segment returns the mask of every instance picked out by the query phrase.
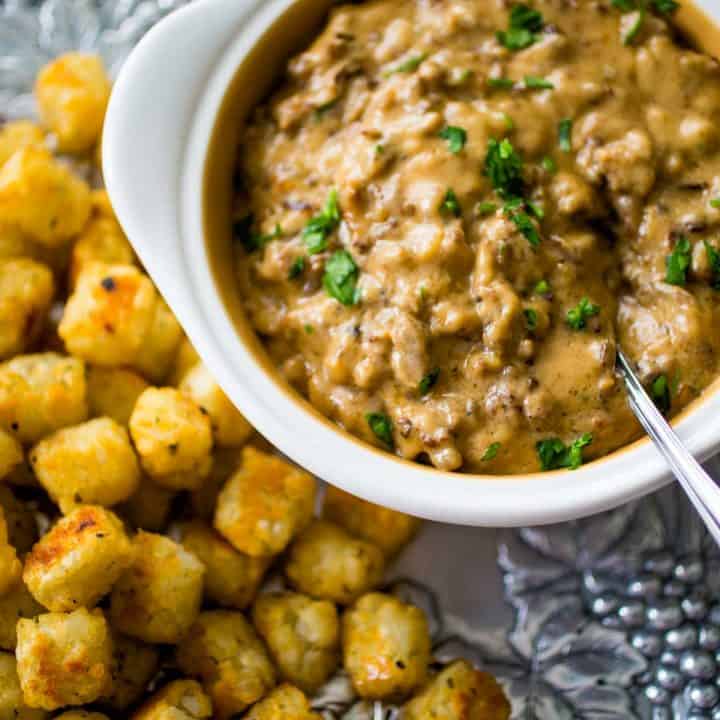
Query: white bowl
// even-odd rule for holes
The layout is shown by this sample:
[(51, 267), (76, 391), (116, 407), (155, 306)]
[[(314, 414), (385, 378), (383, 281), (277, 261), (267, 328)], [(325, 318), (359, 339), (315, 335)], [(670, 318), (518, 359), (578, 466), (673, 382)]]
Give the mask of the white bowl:
[[(234, 136), (244, 110), (263, 96), (289, 56), (306, 44), (330, 7), (332, 0), (197, 0), (160, 22), (133, 51), (115, 84), (105, 124), (103, 160), (106, 183), (118, 217), (143, 262), (212, 373), (228, 395), (260, 432), (291, 458), (325, 480), (373, 502), (435, 520), (483, 526), (517, 526), (562, 521), (605, 510), (659, 488), (669, 479), (666, 465), (647, 440), (576, 470), (519, 476), (491, 477), (443, 472), (405, 461), (371, 447), (336, 428), (288, 388), (271, 366), (243, 317), (237, 297), (220, 289), (215, 276), (229, 272), (229, 265), (208, 250), (205, 233), (224, 235), (219, 219), (228, 208)], [(686, 413), (676, 427), (694, 454), (704, 459), (720, 449), (720, 393), (711, 390)], [(701, 0), (708, 18), (684, 6), (677, 19), (693, 32), (701, 32), (712, 18), (720, 24), (720, 3), (716, 0)], [(204, 200), (203, 187), (213, 187), (213, 211)]]

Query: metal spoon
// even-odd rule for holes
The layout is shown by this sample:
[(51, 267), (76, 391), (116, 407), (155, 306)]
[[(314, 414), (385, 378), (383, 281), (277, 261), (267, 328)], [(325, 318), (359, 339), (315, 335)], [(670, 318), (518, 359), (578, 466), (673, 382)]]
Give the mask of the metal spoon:
[(631, 408), (639, 421), (665, 459), (717, 543), (720, 544), (720, 488), (693, 457), (650, 398), (622, 351), (618, 349), (616, 365), (626, 384)]

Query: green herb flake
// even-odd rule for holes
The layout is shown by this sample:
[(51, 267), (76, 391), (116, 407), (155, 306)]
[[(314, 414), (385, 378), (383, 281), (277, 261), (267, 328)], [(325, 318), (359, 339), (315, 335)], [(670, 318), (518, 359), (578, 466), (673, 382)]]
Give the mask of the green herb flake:
[(244, 237), (242, 241), (247, 252), (252, 252), (261, 249), (271, 241), (280, 238), (283, 233), (281, 226), (277, 224), (273, 232), (267, 234), (263, 234), (251, 231)]
[(325, 115), (332, 109), (336, 106), (339, 101), (339, 98), (335, 98), (331, 100), (318, 106), (314, 110), (314, 115), (316, 120), (320, 120)]
[(651, 3), (656, 12), (667, 15), (673, 14), (675, 12), (679, 9), (680, 5), (676, 0), (651, 0)]
[(451, 215), (455, 217), (460, 217), (462, 214), (462, 209), (455, 193), (452, 189), (448, 189), (440, 206), (441, 213)]
[(467, 141), (467, 133), (465, 129), (455, 126), (447, 126), (439, 132), (439, 137), (447, 141), (449, 151), (454, 154), (460, 153), (464, 147)]
[(305, 266), (305, 258), (301, 256), (295, 259), (291, 265), (288, 272), (288, 279), (292, 280), (300, 276), (304, 272)]
[(525, 319), (526, 328), (531, 332), (537, 329), (537, 324), (538, 320), (537, 311), (531, 308), (526, 308), (523, 312)]
[(541, 166), (546, 172), (550, 174), (554, 174), (557, 170), (557, 165), (554, 159), (549, 156), (545, 156), (541, 162)]
[(371, 430), (378, 440), (390, 449), (394, 449), (393, 426), (391, 419), (384, 413), (375, 412), (366, 414), (366, 420)]
[(516, 4), (511, 9), (508, 30), (495, 33), (498, 40), (505, 48), (515, 51), (524, 49), (534, 44), (538, 38), (537, 34), (543, 29), (543, 18), (540, 12), (525, 4)]
[(356, 264), (351, 255), (346, 250), (338, 250), (332, 254), (326, 263), (322, 282), (327, 293), (344, 305), (349, 306), (357, 304), (359, 300), (359, 292), (357, 286), (357, 281), (359, 272)]
[(714, 198), (709, 201), (710, 206), (715, 209), (720, 209), (720, 198)]
[(671, 397), (670, 386), (666, 374), (661, 374), (653, 381), (650, 387), (650, 391), (651, 397), (656, 406), (661, 413), (665, 414), (670, 410), (671, 404)]
[(429, 371), (421, 380), (418, 387), (418, 390), (421, 396), (427, 395), (436, 384), (440, 375), (440, 368), (436, 367)]
[(545, 216), (544, 209), (539, 205), (529, 200), (525, 202), (526, 207), (530, 214), (537, 218), (538, 220), (542, 220)]
[(704, 244), (709, 265), (713, 276), (712, 283), (712, 287), (716, 290), (720, 290), (720, 251), (714, 247), (705, 239)]
[(484, 217), (493, 214), (497, 211), (498, 207), (497, 203), (491, 202), (481, 202), (476, 205), (476, 212), (478, 216)]
[(547, 471), (566, 468), (572, 470), (579, 468), (583, 463), (582, 450), (591, 444), (593, 439), (591, 433), (585, 433), (567, 446), (559, 438), (550, 438), (536, 443), (536, 449), (543, 471)]
[(628, 46), (633, 44), (637, 38), (644, 22), (646, 13), (644, 8), (641, 8), (633, 13), (634, 17), (630, 21), (623, 33), (622, 40), (624, 45)]
[(501, 89), (512, 89), (515, 83), (512, 79), (503, 77), (498, 77), (494, 78), (487, 78), (487, 85), (492, 88)]
[(418, 69), (424, 60), (428, 57), (427, 53), (420, 53), (420, 54), (413, 56), (391, 68), (385, 72), (385, 76), (388, 76), (399, 73), (411, 73)]
[(341, 214), (338, 202), (338, 192), (334, 189), (329, 192), (324, 206), (320, 213), (311, 219), (302, 231), (302, 236), (305, 242), (309, 254), (316, 254), (327, 250), (327, 239), (338, 226), (341, 219)]
[(506, 214), (515, 225), (519, 231), (528, 241), (533, 248), (538, 247), (541, 242), (541, 238), (537, 228), (528, 214), (521, 210), (514, 210), (510, 209), (506, 206), (505, 210)]
[(524, 191), (523, 168), (523, 160), (515, 150), (510, 140), (506, 138), (501, 141), (491, 138), (488, 142), (488, 147), (485, 162), (484, 173), (490, 180), (493, 187), (503, 199), (522, 196)]
[(481, 461), (489, 461), (495, 459), (501, 447), (501, 442), (492, 442), (486, 449), (481, 457)]
[(385, 150), (385, 146), (382, 144), (376, 144), (374, 150), (376, 155), (380, 155), (384, 154)]
[(546, 79), (541, 77), (531, 76), (525, 76), (524, 81), (526, 88), (531, 89), (555, 89), (555, 85), (551, 82)]
[(585, 328), (587, 324), (587, 320), (592, 317), (597, 316), (600, 312), (600, 307), (590, 302), (589, 297), (584, 297), (579, 301), (578, 305), (567, 312), (566, 321), (569, 327), (575, 330), (581, 330)]
[(534, 292), (539, 295), (546, 295), (550, 293), (550, 286), (547, 280), (543, 279), (536, 284), (534, 288)]
[(512, 118), (508, 113), (503, 112), (501, 115), (504, 122), (507, 130), (510, 131), (514, 130), (515, 126), (514, 120)]
[(679, 286), (684, 286), (687, 281), (687, 271), (690, 265), (691, 259), (691, 246), (689, 240), (683, 235), (678, 241), (670, 255), (666, 256), (666, 276), (665, 281), (669, 284)]
[(572, 133), (573, 123), (571, 119), (564, 119), (559, 123), (558, 130), (559, 146), (562, 151), (568, 153), (572, 151)]
[(314, 333), (314, 327), (310, 324), (306, 324), (303, 326), (306, 334), (311, 335)]
[(635, 0), (612, 0), (612, 6), (624, 12), (630, 12), (636, 9), (637, 6)]

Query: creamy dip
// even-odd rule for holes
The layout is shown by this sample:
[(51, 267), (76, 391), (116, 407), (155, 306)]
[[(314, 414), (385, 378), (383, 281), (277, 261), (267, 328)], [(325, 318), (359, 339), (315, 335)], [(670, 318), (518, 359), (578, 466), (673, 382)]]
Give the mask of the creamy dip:
[(237, 277), (248, 318), (284, 375), (319, 410), (352, 433), (404, 456), (447, 470), (504, 474), (574, 466), (627, 444), (639, 432), (614, 369), (617, 343), (623, 346), (663, 411), (675, 414), (718, 374), (720, 251), (720, 68), (715, 60), (687, 48), (672, 28), (672, 0), (535, 0), (531, 8), (500, 0), (380, 0), (336, 9), (314, 44), (290, 62), (281, 86), (247, 123), (240, 152), (235, 220)]

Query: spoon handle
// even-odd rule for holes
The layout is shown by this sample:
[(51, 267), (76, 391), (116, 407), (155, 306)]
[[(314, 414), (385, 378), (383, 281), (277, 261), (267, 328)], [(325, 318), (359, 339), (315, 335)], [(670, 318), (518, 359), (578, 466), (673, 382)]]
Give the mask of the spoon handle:
[(689, 452), (675, 432), (656, 407), (648, 395), (624, 354), (618, 349), (617, 358), (617, 366), (624, 378), (628, 392), (631, 408), (651, 439), (666, 460), (716, 542), (720, 545), (720, 488)]

